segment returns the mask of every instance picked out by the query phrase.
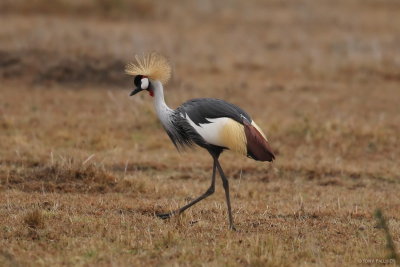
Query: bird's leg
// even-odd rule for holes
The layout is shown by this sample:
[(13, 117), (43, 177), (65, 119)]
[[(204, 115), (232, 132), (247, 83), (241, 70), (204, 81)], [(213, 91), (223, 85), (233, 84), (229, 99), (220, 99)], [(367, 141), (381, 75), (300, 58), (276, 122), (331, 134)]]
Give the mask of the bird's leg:
[(229, 184), (228, 180), (225, 175), (220, 164), (218, 160), (216, 160), (217, 167), (220, 174), (225, 192), (227, 204), (229, 220), (229, 224), (230, 224), (229, 228), (232, 230), (236, 230), (235, 226), (234, 225), (232, 216), (230, 199), (229, 190)]
[(158, 214), (157, 215), (158, 217), (163, 219), (167, 219), (174, 215), (179, 214), (183, 212), (190, 207), (203, 199), (209, 196), (215, 192), (215, 181), (216, 169), (216, 165), (217, 159), (213, 157), (214, 158), (213, 169), (211, 185), (210, 186), (206, 192), (191, 202), (177, 210), (168, 213)]

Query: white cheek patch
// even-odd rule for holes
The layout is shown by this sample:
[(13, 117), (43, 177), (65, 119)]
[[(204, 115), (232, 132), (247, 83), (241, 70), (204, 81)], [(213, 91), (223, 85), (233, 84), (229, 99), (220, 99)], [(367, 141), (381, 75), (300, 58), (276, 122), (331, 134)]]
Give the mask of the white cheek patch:
[(148, 88), (149, 84), (149, 80), (148, 78), (145, 78), (141, 79), (141, 89), (144, 90)]

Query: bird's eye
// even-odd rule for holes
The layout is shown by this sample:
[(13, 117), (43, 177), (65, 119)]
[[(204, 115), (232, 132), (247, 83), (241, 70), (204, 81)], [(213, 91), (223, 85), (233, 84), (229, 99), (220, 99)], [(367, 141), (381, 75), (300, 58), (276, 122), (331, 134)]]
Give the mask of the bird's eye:
[(134, 83), (136, 87), (140, 87), (140, 81), (142, 80), (143, 76), (141, 75), (137, 75), (133, 81), (133, 83)]
[(134, 84), (136, 87), (140, 87), (142, 78), (143, 78), (143, 75), (137, 75), (134, 80)]
[(149, 84), (149, 80), (148, 78), (145, 78), (141, 79), (141, 89), (144, 90), (148, 89)]

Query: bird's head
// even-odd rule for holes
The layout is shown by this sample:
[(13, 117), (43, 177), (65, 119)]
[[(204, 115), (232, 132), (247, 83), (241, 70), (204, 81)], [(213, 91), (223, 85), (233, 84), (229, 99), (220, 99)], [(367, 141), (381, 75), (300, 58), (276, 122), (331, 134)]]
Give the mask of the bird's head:
[(128, 95), (132, 96), (144, 90), (147, 90), (151, 96), (154, 96), (154, 90), (153, 90), (151, 82), (147, 76), (141, 75), (136, 75), (134, 79), (134, 81), (135, 89)]
[(155, 87), (154, 85), (158, 81), (163, 84), (167, 83), (171, 75), (171, 68), (166, 58), (156, 53), (146, 54), (148, 55), (135, 56), (136, 62), (134, 62), (127, 64), (125, 71), (127, 74), (135, 76), (134, 83), (135, 89), (131, 91), (130, 96), (132, 96), (144, 90), (147, 90), (151, 96), (154, 96)]

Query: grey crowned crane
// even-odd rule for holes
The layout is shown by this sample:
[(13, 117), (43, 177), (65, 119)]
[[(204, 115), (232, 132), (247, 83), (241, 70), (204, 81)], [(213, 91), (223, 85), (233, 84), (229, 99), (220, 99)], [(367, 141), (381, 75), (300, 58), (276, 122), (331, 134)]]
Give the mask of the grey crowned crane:
[(171, 68), (167, 60), (162, 56), (156, 53), (135, 57), (136, 62), (130, 63), (126, 66), (126, 73), (135, 76), (134, 81), (135, 89), (129, 94), (132, 96), (142, 91), (147, 91), (154, 99), (154, 104), (157, 115), (168, 135), (178, 150), (182, 148), (197, 145), (207, 150), (213, 158), (213, 168), (210, 186), (207, 191), (197, 198), (179, 209), (168, 213), (158, 214), (156, 215), (164, 220), (174, 215), (179, 214), (198, 202), (214, 193), (216, 170), (220, 174), (225, 192), (228, 211), (230, 229), (235, 229), (232, 216), (229, 192), (229, 183), (218, 160), (223, 150), (230, 150), (259, 161), (273, 161), (275, 157), (264, 133), (251, 118), (248, 113), (237, 106), (218, 99), (208, 98), (201, 98), (189, 100), (176, 109), (169, 108), (165, 102), (163, 85), (169, 80), (171, 73)]

